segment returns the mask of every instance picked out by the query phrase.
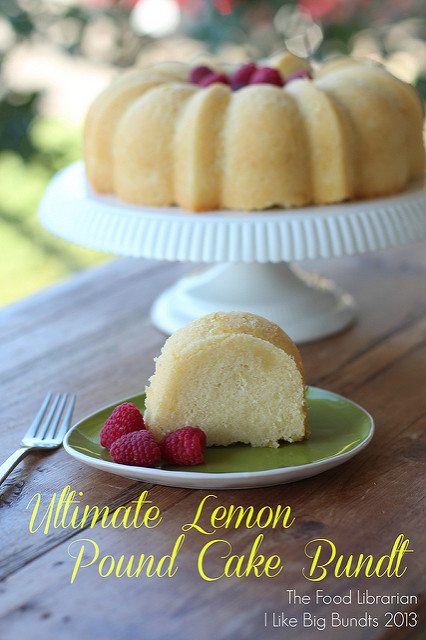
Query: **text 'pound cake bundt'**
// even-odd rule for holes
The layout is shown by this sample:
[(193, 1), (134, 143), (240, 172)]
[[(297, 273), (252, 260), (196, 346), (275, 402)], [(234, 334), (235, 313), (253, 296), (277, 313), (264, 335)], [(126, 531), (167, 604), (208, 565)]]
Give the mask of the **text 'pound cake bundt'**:
[(423, 110), (421, 101), (415, 89), (380, 67), (346, 58), (311, 71), (306, 62), (286, 52), (265, 66), (250, 63), (233, 71), (178, 63), (161, 63), (128, 72), (117, 79), (92, 104), (86, 120), (84, 138), (84, 155), (87, 179), (96, 192), (115, 195), (130, 204), (158, 206), (176, 205), (193, 212), (220, 209), (259, 210), (271, 207), (287, 208), (396, 194), (405, 188), (411, 179), (424, 173)]
[(159, 440), (168, 433), (185, 426), (200, 427), (207, 436), (207, 445), (228, 445), (239, 441), (257, 447), (278, 447), (280, 439), (290, 442), (303, 440), (308, 435), (304, 372), (300, 355), (296, 346), (279, 326), (257, 315), (240, 312), (219, 312), (207, 315), (188, 324), (168, 338), (156, 363), (156, 369), (146, 389), (146, 410), (144, 416), (145, 424)]

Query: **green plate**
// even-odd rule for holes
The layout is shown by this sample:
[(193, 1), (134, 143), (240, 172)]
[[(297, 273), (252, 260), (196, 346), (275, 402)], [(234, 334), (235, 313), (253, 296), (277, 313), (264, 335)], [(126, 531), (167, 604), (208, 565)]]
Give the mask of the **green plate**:
[(308, 387), (307, 395), (310, 436), (308, 440), (291, 444), (283, 442), (279, 448), (255, 448), (248, 445), (237, 444), (226, 447), (210, 447), (206, 449), (203, 463), (196, 466), (177, 466), (165, 465), (157, 468), (137, 467), (116, 464), (111, 459), (107, 450), (100, 446), (99, 434), (103, 424), (117, 404), (126, 401), (134, 402), (143, 411), (145, 398), (143, 394), (118, 402), (89, 416), (74, 426), (67, 434), (64, 445), (68, 453), (86, 464), (108, 472), (143, 481), (166, 485), (195, 488), (239, 488), (272, 485), (295, 481), (315, 475), (341, 464), (361, 451), (371, 440), (374, 430), (373, 419), (362, 407), (339, 395), (314, 387)]

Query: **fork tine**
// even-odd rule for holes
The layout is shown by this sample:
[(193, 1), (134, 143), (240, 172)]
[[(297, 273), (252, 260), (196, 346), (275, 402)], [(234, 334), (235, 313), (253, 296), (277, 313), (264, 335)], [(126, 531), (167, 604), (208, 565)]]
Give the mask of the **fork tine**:
[(60, 393), (57, 393), (54, 398), (51, 406), (46, 417), (45, 417), (43, 425), (40, 428), (40, 432), (36, 431), (35, 436), (39, 439), (44, 439), (48, 428), (51, 422), (59, 402), (60, 398)]
[[(43, 438), (54, 438), (57, 429), (68, 397), (68, 393), (63, 393), (62, 399), (59, 393), (58, 402), (55, 407), (56, 413), (51, 413), (51, 421), (47, 423), (44, 431)], [(58, 405), (60, 399), (60, 403), (58, 407)]]
[(30, 438), (34, 437), (40, 425), (44, 415), (46, 411), (52, 396), (52, 392), (49, 392), (46, 397), (43, 403), (30, 426), (24, 436), (24, 438)]
[(56, 438), (62, 441), (70, 426), (71, 419), (75, 403), (76, 396), (73, 394), (70, 399), (70, 402), (61, 424), (56, 435)]
[[(53, 393), (49, 392), (29, 429), (28, 429), (21, 442), (21, 447), (9, 456), (9, 457), (4, 463), (0, 465), (0, 484), (16, 466), (29, 452), (39, 449), (56, 449), (61, 446), (65, 434), (69, 427), (75, 401), (75, 395), (71, 396), (70, 402), (61, 423), (58, 429), (58, 426), (65, 408), (68, 397), (68, 393), (62, 394), (57, 393), (49, 410), (48, 410), (49, 404)], [(59, 412), (54, 415), (60, 401)], [(38, 435), (36, 435), (41, 426), (42, 432)], [(46, 431), (49, 431), (49, 437), (45, 438)], [(46, 411), (49, 411), (46, 417), (45, 417)], [(43, 426), (42, 422), (45, 416)]]

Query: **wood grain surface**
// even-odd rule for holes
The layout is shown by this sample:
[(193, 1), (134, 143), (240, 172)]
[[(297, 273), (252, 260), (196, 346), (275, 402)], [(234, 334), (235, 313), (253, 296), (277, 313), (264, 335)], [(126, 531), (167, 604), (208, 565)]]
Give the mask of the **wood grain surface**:
[[(345, 395), (368, 410), (375, 419), (376, 433), (371, 444), (346, 464), (310, 479), (279, 486), (247, 490), (207, 491), (174, 488), (137, 482), (87, 467), (63, 451), (29, 454), (0, 487), (0, 640), (16, 638), (49, 639), (239, 640), (264, 638), (418, 640), (425, 638), (424, 519), (426, 382), (425, 369), (426, 340), (425, 251), (421, 243), (363, 256), (304, 264), (330, 277), (356, 298), (359, 319), (351, 328), (330, 338), (300, 346), (308, 383)], [(77, 393), (76, 421), (104, 406), (143, 391), (165, 337), (150, 324), (149, 309), (158, 293), (194, 267), (183, 264), (123, 259), (84, 273), (0, 311), (0, 430), (2, 459), (14, 450), (48, 389)], [(193, 522), (202, 499), (206, 498), (199, 525), (212, 531), (211, 514), (217, 506), (265, 507), (290, 506), (294, 523), (289, 527), (228, 527), (209, 534), (190, 528), (176, 559), (177, 572), (172, 576), (100, 576), (98, 561), (80, 569), (71, 584), (77, 554), (86, 538), (83, 562), (91, 561), (96, 546), (100, 559), (109, 556), (126, 564), (132, 556), (153, 555), (156, 563), (171, 552), (185, 525)], [(74, 528), (52, 521), (47, 530), (29, 531), (34, 496), (40, 495), (40, 515), (67, 485), (74, 491), (78, 506), (130, 507), (143, 491), (161, 513), (161, 523), (153, 528), (87, 526)], [(375, 561), (388, 554), (399, 535), (410, 541), (401, 562), (402, 577), (333, 576), (330, 563), (328, 576), (314, 583), (302, 575), (310, 563), (304, 547), (316, 538), (331, 542), (344, 558), (372, 555)], [(284, 569), (275, 577), (247, 575), (204, 580), (197, 569), (201, 550), (211, 539), (225, 540), (206, 553), (205, 569), (211, 577), (223, 572), (225, 553), (248, 557), (259, 534), (264, 534), (259, 552), (267, 558), (278, 555)], [(412, 604), (358, 604), (355, 596), (366, 591), (375, 596), (398, 594), (416, 596)], [(325, 604), (322, 595), (347, 597), (352, 596), (351, 604)], [(290, 590), (311, 600), (289, 602)], [(331, 627), (331, 613), (336, 611), (343, 623)], [(295, 628), (280, 625), (293, 617), (298, 621)], [(388, 618), (396, 624), (385, 627)], [(324, 617), (326, 629), (319, 628)]]

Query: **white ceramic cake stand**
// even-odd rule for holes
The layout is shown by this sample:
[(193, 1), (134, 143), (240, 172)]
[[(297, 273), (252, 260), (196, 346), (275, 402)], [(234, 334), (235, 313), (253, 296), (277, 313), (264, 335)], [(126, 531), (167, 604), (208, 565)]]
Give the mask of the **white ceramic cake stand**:
[(257, 213), (230, 211), (190, 214), (176, 208), (141, 207), (125, 204), (114, 197), (95, 195), (86, 182), (83, 165), (79, 161), (57, 175), (48, 186), (39, 208), (40, 222), (51, 232), (67, 240), (87, 247), (120, 255), (165, 260), (217, 264), (202, 273), (182, 278), (159, 296), (152, 307), (151, 320), (156, 327), (168, 334), (192, 320), (213, 311), (244, 310), (262, 315), (277, 323), (299, 344), (333, 334), (348, 326), (355, 319), (355, 305), (351, 296), (343, 292), (333, 283), (317, 275), (302, 272), (292, 261), (348, 256), (382, 249), (420, 239), (426, 234), (426, 193), (423, 180), (417, 182), (401, 195), (353, 203), (286, 210), (273, 210)]

